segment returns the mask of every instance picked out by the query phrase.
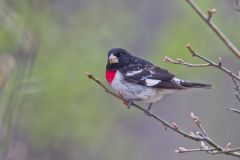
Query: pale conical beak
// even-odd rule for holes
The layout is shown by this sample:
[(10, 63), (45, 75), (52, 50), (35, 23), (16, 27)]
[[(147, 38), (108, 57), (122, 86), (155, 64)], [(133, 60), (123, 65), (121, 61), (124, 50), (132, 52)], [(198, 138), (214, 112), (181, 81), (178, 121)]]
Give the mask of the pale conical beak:
[(110, 64), (119, 63), (119, 61), (117, 57), (115, 55), (111, 54), (108, 59), (108, 61)]

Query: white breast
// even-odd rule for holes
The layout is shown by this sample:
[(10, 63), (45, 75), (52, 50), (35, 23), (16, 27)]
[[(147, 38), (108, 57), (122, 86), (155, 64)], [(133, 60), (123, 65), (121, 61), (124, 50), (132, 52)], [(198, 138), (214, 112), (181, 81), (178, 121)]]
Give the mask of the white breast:
[[(159, 89), (147, 87), (140, 85), (128, 82), (125, 81), (122, 74), (121, 73), (117, 71), (114, 79), (111, 84), (114, 90), (121, 93), (125, 99), (129, 99), (136, 100), (148, 103), (153, 103), (159, 100), (166, 94), (175, 92), (177, 90), (165, 89)], [(156, 84), (155, 83), (155, 81), (148, 82), (149, 86)], [(157, 80), (158, 82), (161, 80)]]

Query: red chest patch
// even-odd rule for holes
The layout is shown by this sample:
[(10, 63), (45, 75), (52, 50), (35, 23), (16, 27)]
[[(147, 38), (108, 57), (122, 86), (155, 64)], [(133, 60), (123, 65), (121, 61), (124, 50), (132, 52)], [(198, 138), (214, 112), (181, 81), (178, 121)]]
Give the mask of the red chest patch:
[(114, 78), (117, 71), (118, 70), (106, 70), (106, 80), (107, 80), (109, 84), (111, 84)]

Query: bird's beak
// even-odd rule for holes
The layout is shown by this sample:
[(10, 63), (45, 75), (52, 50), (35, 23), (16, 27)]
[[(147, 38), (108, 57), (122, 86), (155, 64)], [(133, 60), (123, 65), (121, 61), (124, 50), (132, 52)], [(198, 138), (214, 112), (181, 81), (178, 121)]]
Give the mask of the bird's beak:
[(108, 61), (110, 64), (119, 63), (119, 61), (117, 57), (115, 55), (111, 54), (108, 59)]

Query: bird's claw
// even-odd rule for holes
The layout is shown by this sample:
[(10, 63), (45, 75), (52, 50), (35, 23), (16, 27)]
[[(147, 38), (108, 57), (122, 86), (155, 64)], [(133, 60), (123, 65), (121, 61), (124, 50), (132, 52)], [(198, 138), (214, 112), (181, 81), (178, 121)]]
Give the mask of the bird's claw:
[(153, 103), (150, 103), (147, 109), (144, 113), (145, 115), (150, 116), (152, 115), (151, 110), (150, 112), (152, 104)]
[(120, 98), (124, 99), (123, 94), (119, 91), (117, 91), (117, 95), (118, 94)]
[(124, 98), (123, 102), (126, 106), (128, 110), (132, 105), (133, 103), (133, 100), (125, 100)]
[(123, 104), (126, 105), (127, 109), (129, 109), (133, 103), (133, 100), (129, 99), (125, 99), (123, 96), (123, 94), (119, 91), (117, 91), (117, 93), (119, 96), (119, 98), (120, 96), (123, 101)]
[(152, 114), (150, 110), (151, 109), (148, 109), (143, 113), (147, 116), (151, 116)]

